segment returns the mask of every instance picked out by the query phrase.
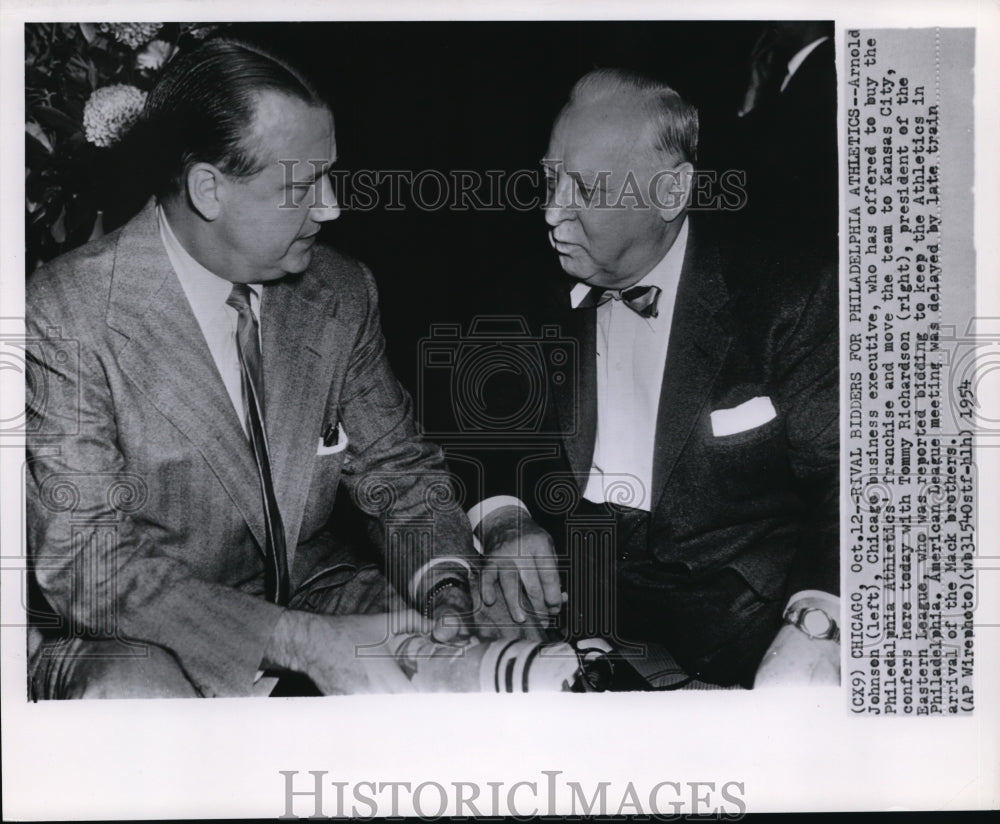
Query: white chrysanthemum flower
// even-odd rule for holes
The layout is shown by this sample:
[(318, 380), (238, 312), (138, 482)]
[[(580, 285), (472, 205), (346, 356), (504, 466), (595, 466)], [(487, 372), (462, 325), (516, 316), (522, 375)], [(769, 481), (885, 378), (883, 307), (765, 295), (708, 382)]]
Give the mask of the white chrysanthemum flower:
[(146, 99), (147, 93), (131, 85), (116, 84), (98, 89), (92, 94), (85, 104), (83, 122), (87, 141), (99, 147), (107, 147), (116, 143), (133, 124), (141, 112)]
[(112, 34), (116, 40), (134, 49), (152, 40), (162, 27), (163, 23), (100, 23), (99, 28), (101, 32)]
[(136, 54), (136, 67), (143, 72), (157, 71), (170, 60), (176, 50), (173, 45), (165, 41), (157, 39), (147, 44), (144, 49)]

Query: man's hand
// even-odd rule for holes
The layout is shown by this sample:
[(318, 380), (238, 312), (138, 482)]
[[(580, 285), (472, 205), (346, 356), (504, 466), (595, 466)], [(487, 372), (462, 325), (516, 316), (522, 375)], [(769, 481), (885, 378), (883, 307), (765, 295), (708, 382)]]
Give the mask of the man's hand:
[(511, 619), (529, 632), (547, 624), (548, 617), (558, 613), (564, 601), (551, 536), (537, 525), (526, 511), (516, 506), (504, 506), (487, 515), (480, 525), (485, 563), (480, 574), (479, 589), (482, 604), (478, 604), (477, 619), (501, 629)]
[(389, 693), (414, 691), (412, 685), (394, 659), (395, 652), (407, 634), (430, 631), (430, 624), (417, 613), (409, 610), (388, 614), (330, 616), (287, 610), (279, 620), (265, 655), (264, 666), (306, 674), (323, 694)]
[(467, 586), (456, 584), (431, 593), (428, 612), (432, 627), (431, 635), (434, 642), (446, 644), (461, 644), (467, 642), (472, 632), (469, 625), (474, 613), (473, 600)]
[(522, 622), (515, 621), (510, 612), (506, 598), (497, 598), (491, 606), (484, 603), (478, 582), (474, 582), (472, 591), (474, 603), (473, 612), (473, 630), (478, 639), (491, 640), (502, 638), (516, 638), (532, 641), (543, 641), (548, 640), (545, 632), (548, 626), (548, 617), (529, 614)]
[(756, 673), (754, 688), (773, 686), (840, 685), (840, 647), (837, 641), (811, 638), (803, 631), (792, 625), (784, 625), (779, 631), (766, 653)]

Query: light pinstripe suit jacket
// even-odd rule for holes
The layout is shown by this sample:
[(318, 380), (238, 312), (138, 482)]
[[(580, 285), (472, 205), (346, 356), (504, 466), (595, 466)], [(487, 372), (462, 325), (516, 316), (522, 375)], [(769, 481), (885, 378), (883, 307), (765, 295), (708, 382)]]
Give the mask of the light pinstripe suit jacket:
[[(29, 428), (26, 477), (28, 545), (40, 590), (63, 622), (61, 633), (106, 632), (164, 647), (173, 652), (190, 680), (206, 695), (247, 695), (280, 610), (262, 598), (264, 528), (258, 476), (244, 432), (161, 242), (153, 202), (119, 231), (55, 260), (29, 277), (26, 300)], [(322, 567), (323, 556), (296, 559), (296, 549), (313, 543), (329, 520), (341, 480), (362, 508), (393, 530), (409, 523), (413, 531), (394, 537), (387, 561), (393, 580), (404, 584), (433, 554), (461, 554), (475, 561), (466, 518), (450, 494), (441, 450), (419, 438), (412, 419), (410, 400), (391, 373), (385, 355), (373, 279), (362, 264), (318, 246), (308, 271), (264, 286), (262, 320), (267, 426), (276, 492), (285, 527), (293, 587)], [(348, 439), (347, 449), (317, 456), (322, 431), (338, 421)]]

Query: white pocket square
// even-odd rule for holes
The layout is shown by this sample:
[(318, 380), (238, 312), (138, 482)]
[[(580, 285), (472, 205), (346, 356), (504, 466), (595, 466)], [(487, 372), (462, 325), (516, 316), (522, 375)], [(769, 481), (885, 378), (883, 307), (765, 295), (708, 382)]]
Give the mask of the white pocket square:
[(733, 408), (713, 411), (710, 416), (713, 435), (719, 437), (740, 433), (763, 425), (776, 417), (776, 411), (770, 398), (765, 396), (757, 396)]
[(324, 445), (324, 439), (320, 437), (318, 448), (316, 453), (317, 457), (333, 454), (340, 452), (346, 448), (349, 440), (341, 424), (338, 421), (337, 428), (337, 436), (334, 443), (328, 446)]

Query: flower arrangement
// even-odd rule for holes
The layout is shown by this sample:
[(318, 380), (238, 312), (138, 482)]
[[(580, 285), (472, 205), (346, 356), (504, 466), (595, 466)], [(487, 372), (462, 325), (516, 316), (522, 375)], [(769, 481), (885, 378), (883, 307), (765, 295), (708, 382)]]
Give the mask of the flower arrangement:
[(163, 67), (180, 51), (191, 48), (222, 26), (198, 23), (101, 23), (97, 24), (31, 23), (25, 25), (26, 157), (26, 213), (27, 271), (129, 219), (132, 205), (122, 191), (137, 182), (124, 180), (116, 172), (120, 142), (141, 112), (147, 94)]
[(146, 93), (131, 85), (115, 84), (95, 90), (86, 103), (84, 109), (83, 122), (86, 139), (95, 146), (106, 147), (114, 145), (139, 117), (146, 99)]
[(101, 23), (98, 27), (101, 32), (113, 35), (114, 39), (134, 50), (153, 39), (162, 27), (160, 23)]

